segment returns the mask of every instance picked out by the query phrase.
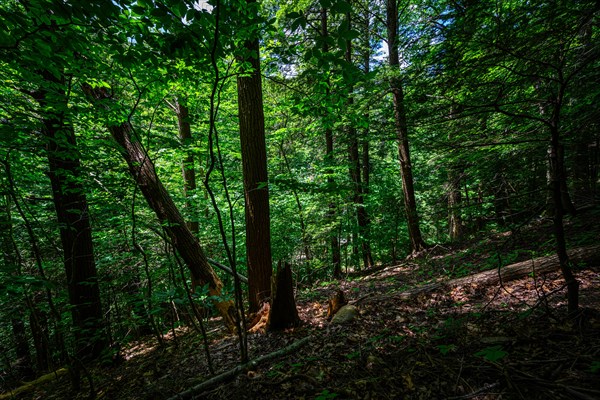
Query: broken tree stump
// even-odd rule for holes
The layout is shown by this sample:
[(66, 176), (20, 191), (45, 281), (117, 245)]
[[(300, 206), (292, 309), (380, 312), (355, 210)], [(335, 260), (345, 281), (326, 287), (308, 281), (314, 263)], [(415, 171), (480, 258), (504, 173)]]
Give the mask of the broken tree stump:
[(301, 321), (297, 310), (294, 296), (292, 272), (290, 264), (286, 262), (283, 267), (281, 261), (279, 261), (276, 273), (272, 280), (272, 300), (267, 327), (267, 330), (272, 331), (282, 330), (295, 327), (299, 325)]

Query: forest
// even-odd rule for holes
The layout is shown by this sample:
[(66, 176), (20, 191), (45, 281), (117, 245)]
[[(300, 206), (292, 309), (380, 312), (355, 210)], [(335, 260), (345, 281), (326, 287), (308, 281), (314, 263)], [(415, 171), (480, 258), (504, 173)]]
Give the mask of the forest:
[(600, 399), (600, 1), (592, 0), (119, 0), (106, 1), (0, 0), (0, 399)]

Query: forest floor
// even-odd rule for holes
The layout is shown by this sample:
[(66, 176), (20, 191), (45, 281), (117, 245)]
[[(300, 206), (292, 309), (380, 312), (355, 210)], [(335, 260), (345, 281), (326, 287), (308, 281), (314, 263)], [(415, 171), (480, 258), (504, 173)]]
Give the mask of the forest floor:
[[(250, 359), (279, 350), (309, 336), (308, 342), (293, 352), (259, 364), (229, 380), (208, 388), (196, 395), (203, 399), (600, 399), (600, 265), (588, 265), (578, 268), (582, 314), (575, 324), (566, 319), (566, 290), (559, 272), (505, 282), (501, 285), (483, 286), (476, 283), (409, 296), (401, 294), (428, 283), (455, 278), (552, 253), (553, 240), (551, 222), (541, 220), (513, 231), (494, 234), (483, 239), (436, 247), (418, 258), (359, 277), (300, 290), (297, 297), (302, 326), (282, 333), (257, 333), (248, 335)], [(99, 399), (168, 399), (210, 377), (201, 338), (193, 332), (180, 327), (175, 338), (170, 334), (161, 348), (152, 337), (122, 350), (123, 361), (117, 365), (89, 367)], [(209, 321), (210, 350), (216, 374), (232, 369), (240, 362), (236, 336), (225, 334), (216, 319)], [(566, 221), (570, 248), (597, 244), (600, 237), (600, 211), (596, 209)], [(348, 324), (332, 325), (326, 319), (327, 301), (340, 288), (359, 309), (359, 316)], [(63, 376), (19, 397), (30, 399), (58, 399), (87, 398), (88, 391), (72, 392), (67, 376)]]

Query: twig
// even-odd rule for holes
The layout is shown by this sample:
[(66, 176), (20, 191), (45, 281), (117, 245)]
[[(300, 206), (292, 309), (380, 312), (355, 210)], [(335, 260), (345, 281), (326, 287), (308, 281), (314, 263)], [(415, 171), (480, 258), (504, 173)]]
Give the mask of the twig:
[(485, 385), (481, 388), (473, 392), (460, 396), (455, 396), (446, 398), (446, 400), (458, 400), (469, 399), (475, 397), (480, 394), (488, 391), (500, 385), (500, 382), (496, 382), (489, 384)]

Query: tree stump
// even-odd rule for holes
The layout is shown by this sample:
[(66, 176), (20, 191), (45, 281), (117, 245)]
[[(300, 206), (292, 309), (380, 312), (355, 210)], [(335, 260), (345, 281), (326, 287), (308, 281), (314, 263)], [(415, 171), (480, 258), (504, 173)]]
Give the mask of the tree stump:
[(267, 330), (272, 331), (282, 330), (295, 327), (299, 325), (301, 321), (298, 314), (295, 301), (293, 287), (293, 282), (291, 268), (289, 264), (285, 263), (282, 269), (282, 262), (279, 261), (276, 273), (272, 280), (272, 301), (267, 328)]
[(342, 290), (338, 290), (335, 295), (330, 298), (328, 302), (327, 319), (329, 322), (339, 310), (348, 303), (345, 296), (344, 292)]

